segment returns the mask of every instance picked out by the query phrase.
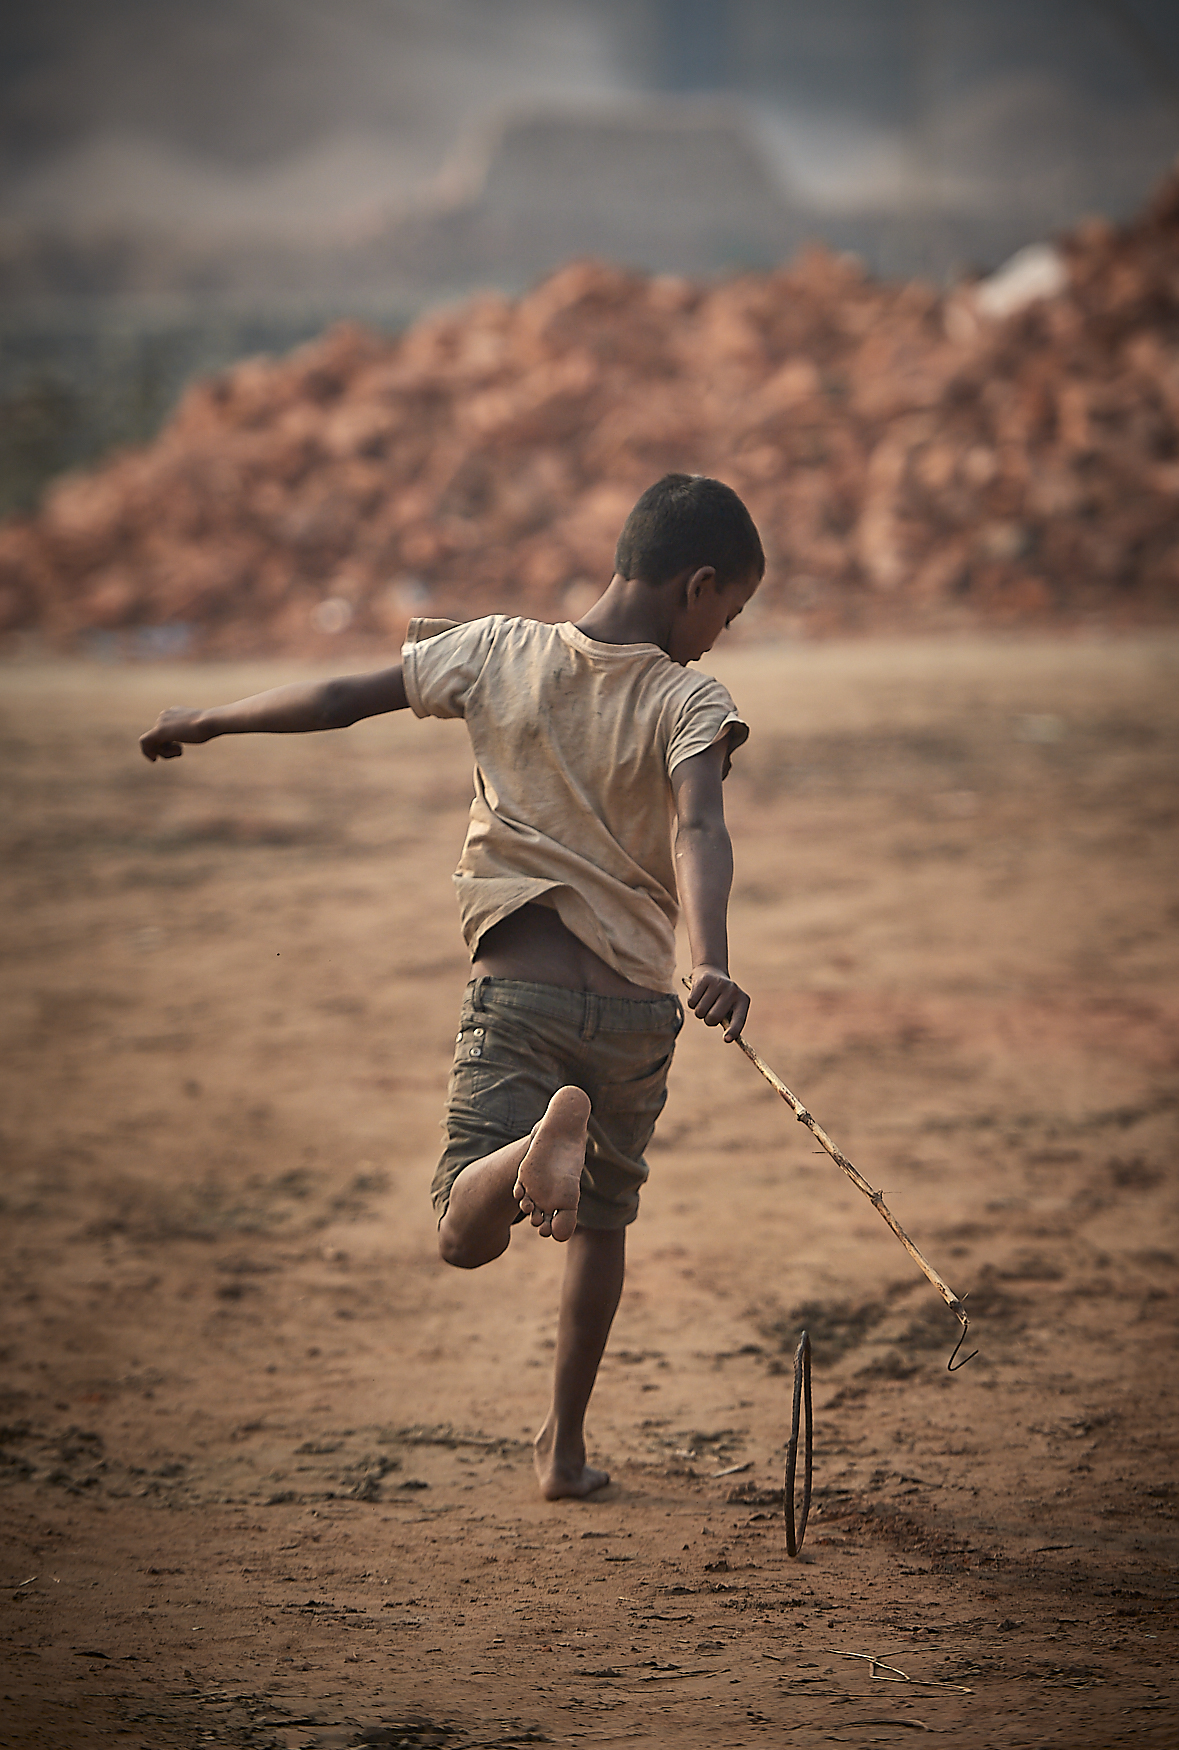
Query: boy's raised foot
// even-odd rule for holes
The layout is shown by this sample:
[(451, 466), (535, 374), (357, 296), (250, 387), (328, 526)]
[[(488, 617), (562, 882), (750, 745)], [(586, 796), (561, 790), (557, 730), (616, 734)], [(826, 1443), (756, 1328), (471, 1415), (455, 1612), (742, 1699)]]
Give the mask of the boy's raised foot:
[(591, 1109), (589, 1098), (580, 1088), (569, 1086), (558, 1089), (533, 1134), (528, 1150), (520, 1166), (514, 1192), (523, 1212), (529, 1216), (542, 1235), (565, 1243), (576, 1230), (582, 1171), (584, 1165), (588, 1122)]
[(609, 1483), (609, 1474), (586, 1464), (583, 1443), (575, 1452), (558, 1452), (553, 1429), (547, 1424), (534, 1439), (534, 1463), (542, 1495), (545, 1499), (584, 1498)]

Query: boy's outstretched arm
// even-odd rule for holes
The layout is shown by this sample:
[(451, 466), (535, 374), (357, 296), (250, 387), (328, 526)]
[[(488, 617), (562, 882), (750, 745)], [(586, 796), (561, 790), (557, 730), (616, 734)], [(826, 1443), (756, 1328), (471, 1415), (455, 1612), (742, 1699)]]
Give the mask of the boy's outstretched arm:
[(671, 776), (677, 816), (674, 850), (679, 897), (689, 936), (693, 965), (688, 1005), (709, 1026), (725, 1024), (725, 1041), (735, 1040), (742, 1030), (751, 1004), (748, 996), (728, 974), (727, 907), (733, 872), (732, 846), (724, 819), (722, 777), (728, 750), (727, 738), (708, 749), (677, 765)]
[(230, 704), (208, 708), (172, 707), (162, 711), (155, 725), (140, 738), (140, 746), (148, 761), (180, 757), (184, 744), (200, 744), (222, 735), (258, 732), (281, 733), (309, 732), (345, 727), (365, 718), (407, 708), (408, 702), (400, 663), (381, 671), (280, 687)]

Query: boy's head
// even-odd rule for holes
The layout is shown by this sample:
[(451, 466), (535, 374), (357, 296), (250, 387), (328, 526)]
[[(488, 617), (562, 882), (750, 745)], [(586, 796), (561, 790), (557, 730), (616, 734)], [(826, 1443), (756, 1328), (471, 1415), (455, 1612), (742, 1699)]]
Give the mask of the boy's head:
[(721, 589), (744, 579), (755, 585), (765, 574), (765, 558), (759, 535), (747, 508), (732, 488), (710, 477), (672, 473), (665, 476), (645, 491), (627, 518), (617, 544), (614, 567), (619, 576), (658, 586), (704, 567), (712, 568)]

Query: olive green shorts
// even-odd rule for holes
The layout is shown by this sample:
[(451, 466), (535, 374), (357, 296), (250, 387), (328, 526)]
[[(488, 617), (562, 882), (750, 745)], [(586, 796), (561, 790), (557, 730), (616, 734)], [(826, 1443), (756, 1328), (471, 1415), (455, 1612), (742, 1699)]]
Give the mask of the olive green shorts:
[(667, 1075), (684, 1013), (674, 994), (651, 1000), (599, 996), (550, 985), (483, 977), (469, 983), (463, 1003), (444, 1123), (446, 1145), (434, 1176), (431, 1193), (439, 1221), (446, 1212), (454, 1180), (467, 1165), (528, 1134), (542, 1116), (555, 1090), (573, 1084), (585, 1090), (592, 1107), (578, 1216), (579, 1226), (601, 1230), (624, 1228), (637, 1216), (640, 1190), (649, 1173), (643, 1155), (666, 1100)]

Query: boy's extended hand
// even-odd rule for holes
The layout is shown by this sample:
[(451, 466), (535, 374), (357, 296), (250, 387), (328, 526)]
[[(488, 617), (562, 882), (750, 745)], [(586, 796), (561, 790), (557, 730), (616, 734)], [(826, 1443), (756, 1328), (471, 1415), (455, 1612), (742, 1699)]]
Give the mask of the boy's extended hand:
[(199, 744), (212, 738), (211, 731), (201, 725), (202, 711), (191, 707), (170, 707), (162, 711), (153, 727), (139, 738), (139, 744), (145, 757), (154, 762), (157, 758), (168, 759), (179, 757), (183, 751), (182, 743)]
[(292, 683), (231, 703), (200, 710), (190, 707), (173, 707), (162, 711), (154, 727), (139, 739), (141, 748), (148, 761), (177, 758), (183, 753), (183, 744), (201, 744), (223, 735), (251, 733), (299, 733), (347, 727), (364, 718), (409, 708), (401, 664), (383, 670), (307, 683)]
[(708, 1026), (725, 1025), (724, 1041), (732, 1042), (740, 1035), (750, 1008), (750, 998), (722, 967), (698, 966), (693, 969), (687, 1005)]

